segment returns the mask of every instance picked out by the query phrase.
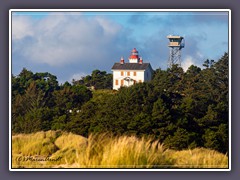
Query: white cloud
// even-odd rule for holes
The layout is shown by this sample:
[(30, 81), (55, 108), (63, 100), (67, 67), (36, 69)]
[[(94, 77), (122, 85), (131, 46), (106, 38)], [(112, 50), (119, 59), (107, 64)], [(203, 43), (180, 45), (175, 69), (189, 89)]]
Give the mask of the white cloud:
[(193, 57), (189, 56), (187, 56), (183, 61), (181, 64), (182, 67), (185, 72), (186, 72), (188, 68), (192, 65), (197, 65), (195, 63), (195, 59), (194, 61)]
[(85, 18), (77, 14), (76, 16), (72, 15), (60, 14), (55, 15), (51, 14), (39, 20), (35, 20), (25, 16), (13, 16), (13, 39), (14, 44), (13, 51), (20, 50), (17, 52), (32, 62), (43, 63), (56, 67), (57, 66), (62, 66), (67, 64), (76, 62), (81, 63), (88, 61), (88, 63), (100, 61), (99, 59), (106, 61), (109, 48), (107, 47), (112, 47), (113, 42), (115, 37), (120, 30), (120, 26), (102, 17), (97, 17), (90, 19)]
[(87, 76), (87, 74), (83, 72), (79, 73), (77, 73), (72, 75), (70, 79), (69, 77), (69, 81), (70, 83), (73, 79), (78, 80), (82, 79), (83, 77)]
[(14, 16), (12, 19), (12, 39), (15, 40), (20, 40), (27, 36), (33, 36), (32, 25), (31, 19), (27, 17), (18, 16)]
[(196, 52), (195, 54), (190, 55), (186, 55), (186, 58), (182, 61), (181, 65), (184, 71), (186, 72), (188, 68), (192, 65), (202, 68), (202, 64), (201, 66), (202, 60), (204, 57), (200, 52)]
[(196, 53), (198, 54), (196, 54), (198, 58), (203, 59), (204, 57), (204, 55), (202, 53), (198, 52)]
[(111, 24), (114, 22), (111, 22), (102, 17), (96, 17), (96, 20), (99, 24), (104, 30), (105, 34), (113, 35), (120, 30), (120, 26), (116, 24), (115, 25)]

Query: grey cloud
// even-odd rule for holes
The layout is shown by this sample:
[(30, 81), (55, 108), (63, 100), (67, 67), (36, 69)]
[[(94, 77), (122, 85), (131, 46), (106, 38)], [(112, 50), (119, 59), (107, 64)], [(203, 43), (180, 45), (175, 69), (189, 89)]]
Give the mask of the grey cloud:
[[(120, 27), (112, 22), (108, 22), (108, 20), (102, 19), (95, 19), (91, 21), (84, 19), (80, 16), (77, 18), (71, 19), (71, 16), (58, 15), (57, 17), (53, 16), (49, 16), (41, 20), (36, 24), (33, 23), (33, 21), (29, 21), (24, 20), (24, 17), (21, 17), (22, 21), (21, 23), (22, 29), (27, 29), (27, 34), (22, 31), (15, 33), (19, 40), (18, 43), (16, 38), (13, 38), (13, 45), (15, 43), (14, 52), (19, 53), (23, 55), (28, 59), (34, 62), (41, 63), (45, 63), (54, 66), (58, 66), (73, 62), (79, 61), (82, 62), (86, 60), (91, 61), (97, 61), (97, 58), (105, 58), (106, 53), (104, 52), (106, 50), (105, 46), (111, 46), (111, 43), (118, 31), (119, 31)], [(18, 18), (12, 22), (18, 26)], [(30, 34), (32, 38), (26, 38)], [(24, 46), (19, 47), (20, 44), (24, 44)], [(17, 26), (13, 25), (13, 29)]]

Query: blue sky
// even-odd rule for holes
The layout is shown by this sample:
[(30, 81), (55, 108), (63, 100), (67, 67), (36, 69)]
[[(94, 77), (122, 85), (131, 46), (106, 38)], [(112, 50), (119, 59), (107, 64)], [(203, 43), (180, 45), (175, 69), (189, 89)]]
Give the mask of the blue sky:
[(217, 60), (226, 52), (228, 52), (228, 12), (116, 12), (12, 12), (12, 73), (17, 76), (24, 67), (34, 72), (48, 72), (57, 76), (60, 83), (74, 79), (79, 79), (97, 69), (111, 72), (111, 68), (114, 63), (119, 61), (122, 55), (127, 62), (131, 50), (136, 47), (144, 62), (150, 62), (154, 70), (155, 68), (166, 69), (169, 52), (167, 34), (178, 35), (185, 37), (185, 47), (182, 51), (182, 66), (185, 70), (192, 64), (202, 67), (203, 62), (207, 59), (212, 59)]

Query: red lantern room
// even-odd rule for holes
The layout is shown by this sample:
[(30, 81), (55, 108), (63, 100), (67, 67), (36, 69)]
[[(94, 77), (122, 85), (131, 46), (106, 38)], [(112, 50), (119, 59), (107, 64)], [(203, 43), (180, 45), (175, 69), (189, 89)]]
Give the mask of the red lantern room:
[(125, 58), (121, 57), (120, 64), (124, 64), (124, 59)]
[(129, 57), (129, 62), (132, 63), (138, 63), (139, 57), (138, 52), (135, 47), (131, 52), (131, 55)]

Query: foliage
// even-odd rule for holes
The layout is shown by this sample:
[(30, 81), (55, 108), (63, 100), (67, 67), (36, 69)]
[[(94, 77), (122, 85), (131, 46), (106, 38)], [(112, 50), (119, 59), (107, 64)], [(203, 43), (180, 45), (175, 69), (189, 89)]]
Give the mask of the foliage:
[(105, 71), (101, 71), (97, 69), (97, 70), (92, 71), (92, 74), (81, 78), (82, 79), (78, 80), (73, 79), (73, 84), (79, 84), (84, 85), (88, 87), (93, 87), (95, 89), (112, 89), (112, 82), (113, 82), (112, 78), (112, 74), (110, 74)]
[(89, 100), (92, 96), (92, 92), (86, 87), (82, 85), (73, 85), (65, 83), (66, 84), (58, 86), (57, 77), (48, 73), (33, 73), (24, 68), (21, 73), (17, 76), (12, 76), (12, 129), (13, 133), (27, 133), (36, 132), (41, 130), (60, 129), (64, 129), (67, 121), (69, 121), (69, 117), (71, 116), (71, 112), (79, 110), (83, 104)]

